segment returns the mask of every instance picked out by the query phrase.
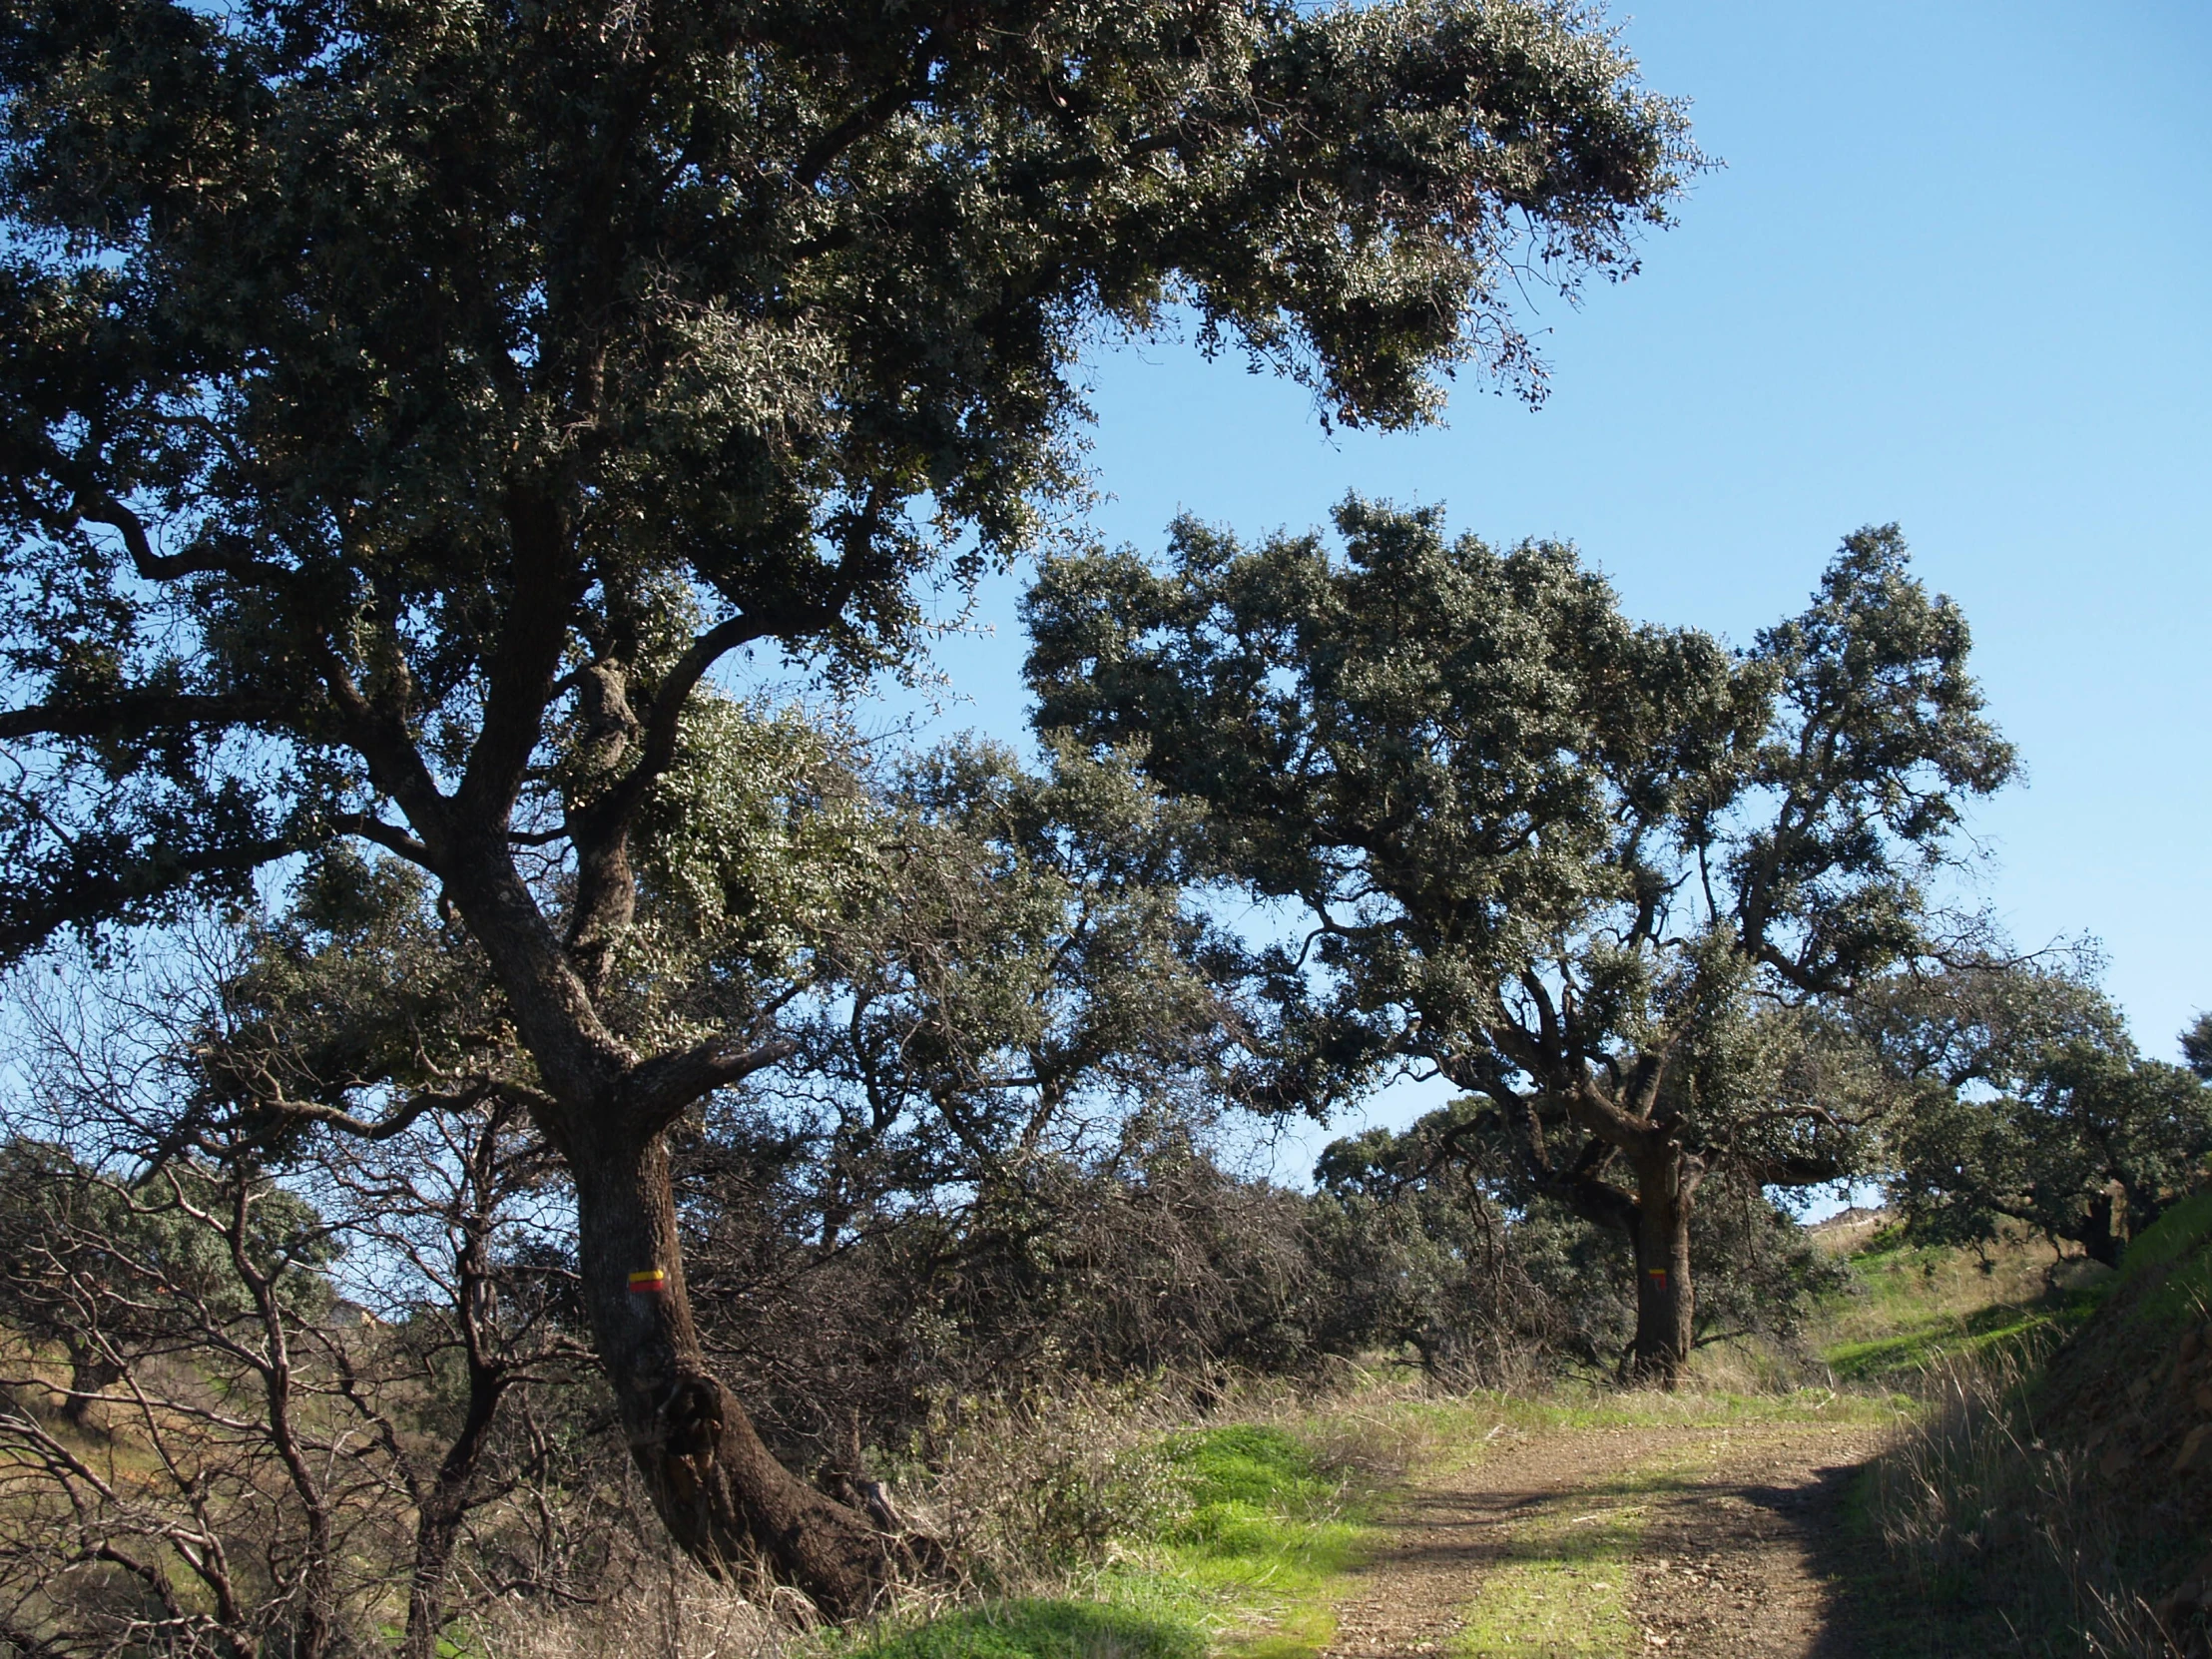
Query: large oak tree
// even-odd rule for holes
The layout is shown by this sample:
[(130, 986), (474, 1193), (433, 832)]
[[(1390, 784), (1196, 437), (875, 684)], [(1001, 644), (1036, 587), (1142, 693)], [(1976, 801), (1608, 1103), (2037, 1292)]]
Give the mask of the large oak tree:
[(1455, 362), (1534, 388), (1539, 372), (1509, 307), (1524, 284), (1616, 271), (1695, 162), (1680, 117), (1582, 10), (1530, 0), (1411, 0), (1318, 12), (1280, 0), (925, 0), (916, 6), (750, 0), (520, 4), (334, 0), (9, 0), (0, 41), (0, 498), (7, 608), (0, 946), (21, 954), (62, 928), (153, 922), (240, 892), (271, 862), (354, 836), (421, 864), (474, 936), (536, 1076), (528, 1104), (575, 1176), (586, 1305), (637, 1457), (673, 1534), (710, 1568), (758, 1551), (834, 1612), (865, 1605), (885, 1571), (882, 1539), (779, 1467), (701, 1357), (684, 1289), (663, 1135), (687, 1108), (782, 1053), (734, 1032), (663, 1049), (622, 1021), (622, 953), (638, 896), (632, 845), (699, 687), (731, 654), (759, 648), (857, 673), (909, 651), (924, 582), (1021, 549), (1068, 479), (1078, 348), (1171, 317), (1306, 380), (1332, 418), (1394, 427), (1424, 418)]
[(1341, 555), (1319, 535), (1279, 535), (1252, 549), (1189, 519), (1177, 524), (1164, 570), (1129, 552), (1050, 560), (1028, 602), (1039, 728), (1135, 752), (1162, 788), (1207, 808), (1202, 861), (1311, 923), (1302, 947), (1274, 952), (1275, 1062), (1310, 1102), (1346, 1093), (1392, 1065), (1440, 1075), (1482, 1103), (1521, 1158), (1528, 1187), (1627, 1237), (1638, 1269), (1635, 1371), (1671, 1382), (1694, 1342), (1690, 1229), (1699, 1185), (1716, 1169), (1753, 1184), (1820, 1182), (1852, 1173), (1856, 1129), (1832, 1055), (1794, 1015), (1928, 949), (1934, 931), (1927, 877), (1952, 851), (1964, 803), (2007, 779), (2012, 754), (1982, 716), (1959, 611), (1913, 580), (1895, 527), (1849, 536), (1807, 610), (1735, 653), (1704, 632), (1636, 625), (1570, 547), (1528, 543), (1499, 554), (1472, 537), (1445, 538), (1437, 511), (1407, 512), (1354, 500), (1338, 511)]

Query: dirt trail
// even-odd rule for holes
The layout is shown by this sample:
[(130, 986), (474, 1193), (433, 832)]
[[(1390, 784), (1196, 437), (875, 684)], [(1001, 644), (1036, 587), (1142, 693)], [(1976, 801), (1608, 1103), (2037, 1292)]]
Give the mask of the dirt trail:
[[(1383, 1541), (1339, 1606), (1338, 1634), (1327, 1659), (1395, 1659), (1450, 1650), (1485, 1587), (1519, 1563), (1580, 1523), (1598, 1522), (1617, 1540), (1617, 1564), (1588, 1570), (1574, 1593), (1608, 1596), (1616, 1634), (1625, 1600), (1629, 1652), (1735, 1659), (1853, 1659), (1858, 1650), (1840, 1624), (1836, 1588), (1822, 1577), (1815, 1558), (1839, 1522), (1844, 1476), (1874, 1450), (1874, 1434), (1864, 1424), (1692, 1422), (1679, 1425), (1567, 1429), (1522, 1435), (1502, 1428), (1472, 1465), (1425, 1481), (1407, 1493), (1382, 1519)], [(1486, 1653), (1601, 1652), (1621, 1644), (1565, 1645), (1532, 1634)]]

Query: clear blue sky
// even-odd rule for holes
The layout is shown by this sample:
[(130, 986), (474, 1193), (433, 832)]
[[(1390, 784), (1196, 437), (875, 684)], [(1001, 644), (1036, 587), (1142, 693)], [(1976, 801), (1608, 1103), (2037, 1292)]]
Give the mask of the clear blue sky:
[[(1800, 606), (1842, 533), (1867, 522), (1902, 522), (1925, 578), (1964, 607), (1992, 711), (2023, 754), (2028, 780), (1976, 816), (1993, 857), (1983, 896), (2022, 943), (2087, 932), (2107, 947), (2108, 981), (2147, 1052), (2171, 1057), (2178, 1028), (2212, 1000), (2212, 9), (2198, 0), (2044, 4), (1656, 0), (1615, 16), (1654, 89), (1692, 99), (1697, 142), (1727, 165), (1696, 184), (1675, 229), (1646, 243), (1640, 276), (1537, 314), (1554, 390), (1539, 410), (1461, 383), (1442, 429), (1396, 436), (1325, 435), (1300, 391), (1174, 344), (1134, 345), (1096, 363), (1093, 466), (1109, 498), (1094, 519), (1105, 540), (1156, 550), (1167, 519), (1185, 508), (1250, 533), (1317, 523), (1348, 490), (1448, 506), (1452, 523), (1498, 541), (1543, 534), (1571, 539), (1612, 577), (1633, 614), (1715, 629), (1737, 640)], [(1023, 717), (1015, 580), (987, 586), (979, 612), (996, 636), (946, 642), (938, 661), (967, 702), (951, 723), (1017, 738)]]

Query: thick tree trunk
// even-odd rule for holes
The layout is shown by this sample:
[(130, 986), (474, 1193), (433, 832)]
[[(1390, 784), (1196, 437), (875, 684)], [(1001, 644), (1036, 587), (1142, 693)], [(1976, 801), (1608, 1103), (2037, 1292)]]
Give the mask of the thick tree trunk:
[(1669, 1147), (1639, 1162), (1635, 1257), (1638, 1286), (1636, 1330), (1629, 1365), (1631, 1379), (1670, 1389), (1678, 1385), (1692, 1350), (1695, 1301), (1690, 1268), (1690, 1224), (1695, 1185), (1680, 1150)]
[[(912, 1555), (912, 1545), (791, 1475), (767, 1449), (737, 1397), (708, 1372), (690, 1315), (663, 1131), (669, 1117), (732, 1075), (704, 1069), (689, 1094), (664, 1075), (658, 1122), (631, 1095), (647, 1071), (602, 1027), (588, 986), (549, 929), (503, 841), (453, 845), (440, 873), (504, 986), (523, 1037), (552, 1095), (538, 1120), (574, 1177), (578, 1202), (578, 1259), (585, 1307), (631, 1449), (657, 1511), (678, 1546), (705, 1569), (722, 1577), (760, 1559), (779, 1580), (801, 1589), (830, 1617), (840, 1620), (866, 1613)], [(601, 874), (610, 866), (603, 848), (588, 860)]]
[(68, 1393), (62, 1401), (62, 1413), (74, 1425), (81, 1428), (89, 1427), (89, 1413), (95, 1397), (121, 1380), (122, 1370), (110, 1358), (88, 1347), (70, 1345), (69, 1352), (71, 1374)]
[(2080, 1241), (2088, 1258), (2107, 1267), (2118, 1268), (2128, 1241), (2128, 1208), (2124, 1190), (2115, 1182), (2095, 1192), (2089, 1202)]
[(875, 1530), (863, 1516), (791, 1475), (767, 1449), (736, 1396), (710, 1374), (700, 1353), (685, 1289), (667, 1152), (661, 1138), (627, 1146), (609, 1136), (612, 1145), (576, 1145), (572, 1162), (579, 1202), (579, 1256), (585, 1302), (631, 1448), (659, 1515), (685, 1552), (719, 1577), (758, 1555), (834, 1619), (854, 1617), (871, 1608), (908, 1553), (904, 1540)]

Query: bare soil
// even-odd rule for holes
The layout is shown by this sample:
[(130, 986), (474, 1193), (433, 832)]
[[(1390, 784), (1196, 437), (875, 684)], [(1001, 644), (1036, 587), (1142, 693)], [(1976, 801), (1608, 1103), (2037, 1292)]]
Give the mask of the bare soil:
[(1863, 1423), (1702, 1424), (1580, 1428), (1525, 1434), (1501, 1428), (1474, 1462), (1416, 1485), (1382, 1520), (1382, 1540), (1339, 1606), (1338, 1634), (1327, 1659), (1386, 1659), (1445, 1652), (1488, 1576), (1509, 1561), (1516, 1533), (1569, 1523), (1598, 1503), (1636, 1514), (1641, 1533), (1628, 1561), (1627, 1605), (1641, 1653), (1753, 1659), (1857, 1659), (1838, 1573), (1844, 1485), (1853, 1469), (1874, 1451), (1874, 1435)]

